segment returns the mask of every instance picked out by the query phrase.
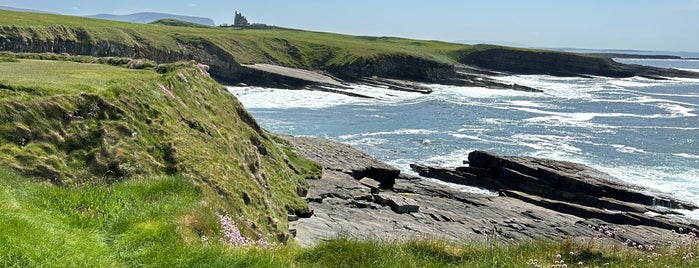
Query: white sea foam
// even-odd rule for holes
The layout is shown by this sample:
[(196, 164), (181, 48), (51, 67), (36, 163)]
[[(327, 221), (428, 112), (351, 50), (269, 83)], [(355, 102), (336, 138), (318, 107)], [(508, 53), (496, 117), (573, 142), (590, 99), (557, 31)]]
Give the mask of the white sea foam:
[(671, 80), (656, 80), (640, 77), (631, 77), (629, 78), (616, 78), (606, 79), (609, 84), (624, 88), (635, 87), (648, 87), (662, 85), (673, 81)]
[(585, 112), (569, 113), (541, 110), (532, 108), (516, 107), (512, 109), (536, 114), (549, 115), (553, 118), (559, 119), (562, 122), (577, 122), (575, 123), (590, 121), (597, 117), (608, 118), (624, 117), (641, 118), (653, 119), (658, 118), (672, 118), (693, 116), (697, 115), (690, 113), (694, 109), (675, 105), (663, 105), (662, 107), (670, 112), (670, 114), (642, 114), (620, 113), (599, 113)]
[(672, 155), (679, 157), (690, 159), (699, 159), (699, 155), (695, 154), (681, 153), (676, 153)]
[(673, 104), (662, 104), (658, 106), (670, 112), (671, 116), (674, 117), (695, 117), (698, 115), (694, 113), (695, 109), (679, 105)]
[(514, 106), (524, 107), (541, 108), (552, 108), (552, 106), (541, 103), (533, 102), (535, 101), (519, 100), (512, 100), (506, 102)]
[(313, 90), (293, 90), (273, 88), (249, 87), (226, 87), (233, 94), (248, 108), (286, 109), (291, 108), (302, 108), (317, 109), (350, 104), (377, 104), (396, 103), (423, 98), (424, 94), (409, 92), (400, 92), (382, 87), (376, 87), (355, 84), (346, 89), (337, 90), (342, 92), (364, 95), (372, 98), (364, 98), (349, 96), (344, 94)]
[(430, 130), (424, 129), (398, 129), (398, 130), (378, 132), (363, 133), (355, 134), (351, 134), (343, 135), (339, 136), (340, 139), (345, 140), (355, 139), (361, 137), (383, 136), (390, 135), (428, 135), (440, 133), (439, 131)]
[(445, 185), (458, 191), (478, 194), (490, 196), (497, 196), (500, 195), (496, 192), (481, 188), (469, 186), (446, 182), (430, 178), (425, 178), (426, 180), (439, 184)]
[(293, 90), (255, 87), (228, 87), (229, 92), (233, 94), (243, 103), (246, 108), (269, 109), (307, 108), (316, 109), (330, 107), (345, 104), (354, 104), (368, 101), (359, 98), (333, 93), (302, 90)]
[(425, 164), (434, 166), (447, 167), (453, 167), (464, 166), (463, 161), (468, 159), (468, 156), (470, 152), (474, 151), (474, 149), (458, 149), (444, 155), (435, 155), (428, 158), (421, 162)]
[(683, 68), (675, 68), (679, 70), (690, 71), (695, 72), (699, 72), (699, 69)]
[(477, 99), (510, 97), (525, 96), (531, 97), (533, 96), (542, 95), (537, 93), (526, 92), (510, 90), (502, 90), (477, 87), (465, 87), (445, 85), (428, 85), (433, 91), (433, 95), (439, 98), (442, 98), (449, 101)]
[(641, 153), (643, 154), (647, 153), (645, 150), (629, 146), (617, 144), (612, 144), (611, 146), (616, 149), (616, 151), (623, 153), (633, 154), (637, 154)]
[[(654, 98), (649, 96), (637, 96), (639, 97), (634, 97), (622, 100), (606, 100), (606, 102), (610, 102), (631, 103), (647, 104), (650, 103), (665, 103), (682, 105), (691, 106), (696, 106), (698, 105), (686, 102), (675, 101), (671, 100)], [(668, 94), (668, 96), (677, 97), (677, 95), (672, 95)]]
[(657, 192), (675, 197), (699, 205), (699, 175), (699, 169), (679, 169), (672, 167), (629, 166), (614, 166), (607, 164), (591, 164), (592, 167), (607, 173), (617, 178), (632, 184), (638, 185), (652, 193)]
[(517, 145), (531, 148), (537, 151), (534, 156), (540, 157), (544, 155), (551, 157), (557, 158), (563, 155), (574, 155), (583, 151), (581, 149), (573, 145), (573, 143), (586, 138), (580, 137), (548, 135), (518, 134), (515, 134), (510, 138), (515, 141)]
[(678, 212), (682, 214), (688, 218), (699, 221), (699, 209), (697, 210), (675, 210)]
[(353, 146), (362, 147), (368, 146), (370, 147), (374, 147), (382, 144), (386, 144), (390, 142), (388, 139), (379, 138), (371, 137), (364, 137), (366, 138), (352, 139), (345, 139), (341, 140), (341, 142), (346, 143)]

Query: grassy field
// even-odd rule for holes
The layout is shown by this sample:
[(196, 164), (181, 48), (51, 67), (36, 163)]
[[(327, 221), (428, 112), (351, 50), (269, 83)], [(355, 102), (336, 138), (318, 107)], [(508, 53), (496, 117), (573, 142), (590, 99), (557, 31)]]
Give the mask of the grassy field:
[[(297, 193), (307, 187), (306, 178), (317, 178), (320, 171), (317, 164), (298, 157), (285, 144), (260, 128), (237, 100), (222, 86), (211, 79), (205, 69), (192, 63), (180, 63), (159, 68), (157, 73), (154, 69), (137, 70), (105, 64), (80, 63), (69, 60), (86, 61), (82, 56), (55, 61), (25, 59), (0, 61), (0, 165), (46, 183), (63, 187), (105, 187), (124, 181), (174, 175), (185, 178), (198, 187), (201, 197), (198, 202), (204, 203), (210, 214), (215, 212), (231, 215), (245, 236), (256, 239), (272, 234), (270, 240), (277, 241), (288, 235), (287, 214), (307, 210), (307, 204)], [(210, 232), (209, 225), (186, 224), (179, 227), (197, 238)], [(192, 222), (207, 222), (206, 214), (188, 215)]]
[[(608, 244), (594, 238), (554, 242), (536, 241), (518, 244), (508, 244), (497, 241), (479, 244), (458, 244), (434, 240), (383, 242), (363, 242), (342, 238), (333, 239), (309, 248), (302, 248), (292, 245), (266, 247), (252, 246), (234, 246), (218, 241), (223, 230), (215, 215), (202, 204), (203, 193), (188, 179), (178, 176), (149, 177), (116, 183), (107, 187), (98, 186), (62, 187), (34, 181), (6, 169), (0, 168), (0, 238), (0, 266), (5, 267), (295, 267), (699, 267), (699, 242), (686, 238), (673, 246), (652, 251), (640, 250), (618, 244)], [(191, 233), (182, 226), (197, 224), (210, 231), (206, 241), (200, 235)], [(195, 223), (191, 222), (194, 218), (206, 219)]]
[(231, 27), (181, 27), (157, 24), (136, 24), (68, 16), (44, 14), (33, 14), (29, 16), (24, 13), (5, 11), (0, 10), (0, 37), (18, 34), (27, 39), (49, 40), (60, 39), (95, 43), (101, 41), (159, 49), (166, 51), (182, 51), (177, 42), (205, 43), (210, 42), (228, 53), (240, 63), (272, 63), (301, 68), (324, 68), (349, 64), (359, 59), (370, 59), (388, 55), (409, 55), (441, 63), (454, 64), (464, 54), (475, 50), (492, 48), (489, 46), (474, 46), (435, 41), (429, 41), (387, 37), (374, 37), (354, 36), (277, 28), (271, 29), (251, 29)]

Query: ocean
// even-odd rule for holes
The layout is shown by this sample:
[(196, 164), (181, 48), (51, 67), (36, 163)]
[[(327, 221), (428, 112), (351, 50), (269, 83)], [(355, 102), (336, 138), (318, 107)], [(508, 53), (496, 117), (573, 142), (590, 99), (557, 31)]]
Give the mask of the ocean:
[[(355, 146), (380, 159), (410, 174), (409, 164), (416, 163), (443, 166), (459, 166), (472, 150), (482, 150), (505, 155), (539, 157), (583, 163), (608, 173), (624, 181), (644, 187), (650, 192), (661, 193), (699, 204), (699, 79), (654, 80), (638, 77), (618, 79), (614, 78), (566, 78), (537, 75), (515, 75), (495, 78), (500, 80), (543, 89), (545, 93), (535, 93), (467, 87), (429, 85), (435, 92), (427, 95), (394, 91), (381, 88), (356, 85), (353, 90), (376, 99), (363, 99), (325, 92), (251, 87), (229, 87), (229, 91), (237, 97), (264, 128), (273, 132), (330, 139)], [(683, 60), (649, 60), (619, 59), (620, 62), (699, 71), (699, 61)], [(685, 213), (694, 218), (699, 218), (699, 211)], [(479, 191), (465, 186), (463, 191)]]

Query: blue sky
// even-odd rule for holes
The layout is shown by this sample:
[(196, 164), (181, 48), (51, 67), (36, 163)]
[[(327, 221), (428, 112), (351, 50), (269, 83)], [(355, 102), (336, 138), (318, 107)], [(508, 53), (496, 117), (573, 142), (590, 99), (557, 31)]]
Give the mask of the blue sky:
[(79, 0), (0, 0), (0, 6), (7, 6), (41, 10), (65, 14), (86, 15), (101, 13), (124, 14), (148, 11), (207, 17), (213, 19), (217, 24), (232, 23), (234, 10), (242, 11), (249, 21), (294, 28), (359, 35), (392, 36), (450, 41), (465, 40), (513, 43), (538, 47), (657, 50), (699, 52), (699, 0), (538, 0), (495, 0), (485, 1), (453, 0), (433, 1), (359, 0), (335, 2), (302, 0), (290, 1), (254, 0), (203, 1), (183, 0), (127, 0), (111, 1)]

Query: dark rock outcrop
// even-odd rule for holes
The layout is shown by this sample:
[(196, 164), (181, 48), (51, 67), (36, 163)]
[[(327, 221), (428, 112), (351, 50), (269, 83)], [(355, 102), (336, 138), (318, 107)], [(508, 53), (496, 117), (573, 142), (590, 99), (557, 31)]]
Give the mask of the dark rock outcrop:
[[(509, 242), (531, 239), (553, 239), (602, 237), (623, 243), (627, 241), (644, 245), (653, 244), (658, 246), (676, 238), (677, 226), (695, 226), (696, 224), (684, 219), (671, 219), (671, 213), (656, 217), (647, 216), (635, 222), (631, 220), (636, 214), (621, 213), (602, 219), (594, 217), (607, 210), (598, 208), (569, 203), (571, 211), (559, 211), (554, 209), (561, 201), (528, 194), (520, 191), (508, 190), (506, 197), (465, 191), (430, 180), (398, 173), (395, 169), (347, 145), (320, 139), (284, 136), (296, 149), (299, 155), (320, 163), (323, 168), (322, 179), (309, 181), (310, 187), (306, 197), (314, 215), (291, 223), (290, 227), (300, 245), (311, 245), (324, 239), (340, 236), (347, 236), (360, 239), (394, 240), (417, 238), (436, 238), (464, 242), (492, 240)], [(370, 179), (357, 176), (362, 170), (383, 170), (391, 175), (377, 174)], [(471, 167), (476, 173), (491, 174), (491, 169)], [(462, 171), (446, 170), (443, 175), (451, 171), (455, 180)], [(390, 188), (382, 183), (388, 178), (394, 182)], [(657, 213), (664, 214), (667, 210), (651, 207)], [(597, 214), (581, 214), (574, 210), (589, 211)], [(378, 190), (376, 184), (382, 184)], [(643, 205), (632, 205), (639, 208)]]
[(647, 194), (643, 189), (624, 183), (617, 179), (581, 164), (527, 157), (505, 157), (481, 151), (475, 151), (469, 154), (469, 166), (452, 169), (437, 168), (415, 165), (410, 166), (421, 175), (459, 184), (480, 187), (499, 192), (501, 195), (514, 198), (563, 213), (570, 214), (585, 218), (598, 218), (610, 223), (633, 225), (641, 225), (672, 229), (690, 227), (683, 223), (660, 217), (647, 216), (649, 211), (665, 215), (672, 215), (671, 209), (698, 209), (697, 205), (667, 197)]
[(699, 78), (699, 73), (688, 71), (618, 63), (610, 58), (562, 52), (537, 50), (528, 50), (509, 48), (499, 48), (495, 47), (466, 53), (458, 59), (460, 63), (476, 66), (481, 68), (518, 74), (541, 74), (559, 76), (585, 76), (590, 75), (595, 76), (616, 77), (620, 78), (625, 77), (640, 76), (652, 78), (673, 77)]
[(352, 81), (367, 77), (375, 76), (426, 82), (438, 82), (450, 79), (455, 76), (454, 67), (451, 65), (428, 60), (417, 57), (405, 55), (387, 55), (372, 59), (359, 59), (350, 64), (338, 66), (334, 65), (329, 67), (328, 71), (341, 78)]

